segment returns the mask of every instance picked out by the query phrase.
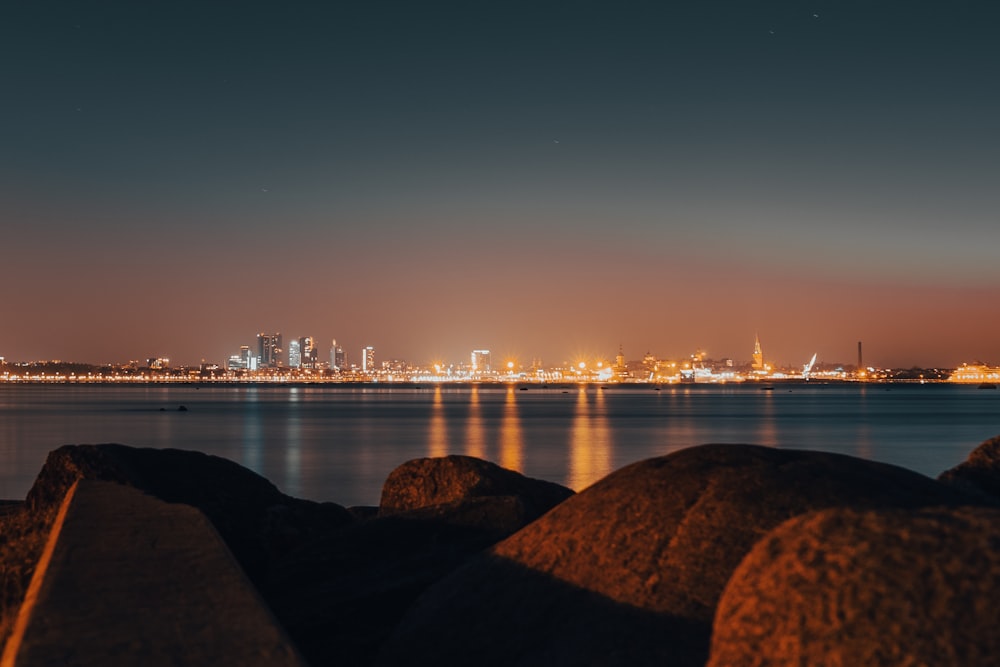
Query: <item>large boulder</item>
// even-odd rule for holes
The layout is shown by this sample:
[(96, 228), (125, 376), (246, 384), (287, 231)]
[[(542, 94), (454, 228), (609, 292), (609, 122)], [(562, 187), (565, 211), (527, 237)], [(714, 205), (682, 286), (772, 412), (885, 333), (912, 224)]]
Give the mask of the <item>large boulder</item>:
[(761, 536), (792, 516), (823, 508), (917, 507), (975, 502), (961, 491), (902, 468), (835, 454), (777, 449), (745, 445), (704, 445), (627, 466), (570, 499), (432, 587), (411, 608), (379, 656), (378, 665), (411, 664), (415, 657), (440, 665), (577, 664), (632, 664), (702, 665), (707, 659), (711, 624), (720, 594), (736, 566)]
[(920, 665), (955, 666), (1000, 664), (1000, 609), (996, 604), (1000, 587), (1000, 511), (980, 508), (939, 508), (911, 511), (860, 511), (833, 509), (791, 519), (758, 543), (735, 571), (720, 601), (713, 631), (710, 667), (744, 667), (770, 665), (860, 665), (873, 666)]
[(966, 488), (968, 490), (978, 490), (1000, 500), (1000, 435), (982, 443), (972, 451), (966, 461), (953, 468), (941, 473), (938, 479), (943, 482)]
[(574, 492), (556, 484), (528, 478), (485, 461), (463, 456), (412, 460), (393, 471), (385, 483), (380, 514), (348, 526), (289, 555), (271, 574), (263, 593), (312, 664), (369, 664), (406, 610), (425, 589), (495, 543), (516, 532)]
[(453, 455), (444, 457), (414, 459), (403, 464), (392, 471), (384, 483), (380, 503), (380, 514), (388, 514), (463, 501), (473, 498), (511, 496), (518, 498), (531, 518), (536, 518), (572, 495), (572, 490), (552, 482), (530, 478), (487, 461), (469, 456)]
[(252, 580), (259, 582), (276, 557), (336, 527), (351, 523), (355, 520), (343, 507), (330, 503), (319, 503), (293, 498), (282, 493), (267, 479), (229, 460), (194, 451), (167, 449), (135, 448), (118, 444), (66, 445), (50, 453), (26, 499), (27, 504), (34, 512), (58, 504), (72, 484), (80, 478), (110, 481), (134, 487), (167, 502), (188, 504), (198, 508), (209, 518)]

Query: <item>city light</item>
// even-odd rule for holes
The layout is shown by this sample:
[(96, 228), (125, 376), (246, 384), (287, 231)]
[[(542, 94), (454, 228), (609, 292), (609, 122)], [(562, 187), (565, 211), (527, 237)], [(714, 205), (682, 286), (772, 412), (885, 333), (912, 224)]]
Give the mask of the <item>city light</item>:
[(662, 359), (648, 352), (639, 360), (628, 360), (620, 347), (613, 363), (600, 358), (546, 366), (534, 358), (529, 368), (523, 368), (515, 358), (508, 358), (494, 367), (489, 349), (473, 349), (464, 363), (450, 363), (440, 358), (425, 366), (390, 358), (377, 357), (374, 346), (361, 346), (359, 358), (352, 362), (334, 338), (327, 358), (319, 353), (315, 338), (307, 336), (290, 340), (286, 350), (281, 334), (259, 334), (255, 346), (243, 345), (222, 365), (204, 362), (194, 367), (174, 366), (166, 356), (98, 366), (61, 361), (11, 362), (0, 356), (0, 383), (60, 383), (83, 384), (116, 383), (423, 383), (551, 383), (652, 384), (657, 385), (792, 382), (948, 382), (993, 388), (1000, 380), (1000, 368), (981, 363), (963, 364), (959, 369), (891, 369), (824, 363), (818, 354), (801, 363), (784, 366), (772, 363), (765, 356), (759, 337), (754, 339), (746, 360), (738, 361), (731, 358), (712, 359), (701, 349), (682, 359)]

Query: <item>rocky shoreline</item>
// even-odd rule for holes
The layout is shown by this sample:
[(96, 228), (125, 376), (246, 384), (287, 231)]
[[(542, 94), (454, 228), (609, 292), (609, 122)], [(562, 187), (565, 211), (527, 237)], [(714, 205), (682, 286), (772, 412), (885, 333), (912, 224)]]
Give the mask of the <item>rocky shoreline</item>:
[(836, 454), (741, 445), (702, 445), (624, 467), (580, 493), (466, 456), (406, 461), (386, 479), (379, 507), (349, 507), (290, 498), (264, 478), (228, 460), (191, 451), (139, 449), (120, 445), (70, 445), (51, 452), (24, 504), (4, 506), (0, 516), (0, 579), (4, 636), (24, 594), (56, 508), (76, 479), (95, 479), (128, 485), (167, 502), (195, 506), (209, 519), (305, 659), (312, 665), (558, 665), (989, 664), (1000, 661), (1000, 641), (992, 630), (1000, 616), (992, 603), (1000, 578), (1000, 437), (976, 447), (966, 462), (934, 480), (901, 468)]

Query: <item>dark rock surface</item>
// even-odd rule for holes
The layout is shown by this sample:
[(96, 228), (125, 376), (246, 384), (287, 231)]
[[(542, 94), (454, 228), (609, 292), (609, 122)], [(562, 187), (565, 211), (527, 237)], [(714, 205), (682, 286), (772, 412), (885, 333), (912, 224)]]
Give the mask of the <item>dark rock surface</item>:
[(736, 570), (718, 605), (709, 666), (718, 667), (777, 665), (854, 665), (877, 666), (916, 665), (1000, 665), (1000, 610), (995, 603), (1000, 593), (1000, 510), (978, 508), (937, 508), (912, 511), (874, 511), (828, 510), (795, 518), (781, 525), (757, 545)]
[(972, 451), (966, 461), (953, 468), (942, 473), (938, 479), (943, 482), (968, 489), (976, 489), (993, 497), (1000, 499), (1000, 435), (982, 443)]
[(426, 588), (487, 548), (526, 524), (524, 508), (513, 496), (478, 498), (370, 519), (353, 524), (290, 555), (273, 572), (262, 592), (312, 664), (369, 665), (380, 645), (384, 642), (409, 606)]
[(379, 656), (378, 665), (411, 665), (414, 657), (438, 665), (704, 664), (708, 654), (710, 627), (720, 594), (734, 569), (758, 539), (788, 518), (814, 510), (833, 507), (874, 508), (964, 504), (977, 501), (961, 491), (902, 468), (834, 454), (739, 445), (705, 445), (627, 466), (573, 497), (429, 589), (409, 611)]
[(495, 543), (516, 532), (574, 492), (554, 483), (532, 479), (482, 460), (461, 456), (408, 461), (392, 472), (385, 483), (379, 513), (373, 516), (370, 509), (354, 508), (355, 517), (371, 517), (351, 525), (292, 554), (273, 573), (263, 592), (309, 659), (315, 664), (367, 665), (408, 608), (425, 589)]
[(379, 513), (386, 514), (467, 500), (471, 498), (491, 496), (512, 496), (518, 498), (531, 518), (536, 518), (572, 495), (572, 490), (554, 483), (530, 478), (487, 461), (469, 456), (452, 455), (446, 457), (414, 459), (401, 465), (391, 472), (383, 486)]
[(343, 507), (330, 503), (318, 503), (293, 498), (282, 493), (267, 479), (229, 460), (193, 451), (166, 449), (135, 448), (117, 444), (67, 445), (50, 453), (25, 502), (32, 511), (59, 504), (71, 485), (78, 479), (91, 479), (116, 482), (137, 488), (166, 502), (187, 504), (198, 508), (209, 518), (252, 580), (259, 583), (276, 558), (321, 534), (355, 520)]
[[(517, 531), (574, 492), (556, 484), (528, 478), (484, 461), (462, 457), (423, 459), (403, 465), (392, 483), (412, 483), (423, 491), (386, 508), (346, 508), (296, 499), (285, 495), (264, 478), (228, 460), (191, 451), (143, 449), (111, 444), (66, 446), (51, 453), (27, 498), (27, 507), (52, 512), (76, 479), (98, 479), (132, 486), (168, 502), (191, 504), (206, 513), (310, 664), (367, 665), (405, 611), (426, 588), (480, 552)], [(428, 491), (419, 474), (424, 470), (438, 491)], [(401, 489), (389, 498), (406, 496)]]

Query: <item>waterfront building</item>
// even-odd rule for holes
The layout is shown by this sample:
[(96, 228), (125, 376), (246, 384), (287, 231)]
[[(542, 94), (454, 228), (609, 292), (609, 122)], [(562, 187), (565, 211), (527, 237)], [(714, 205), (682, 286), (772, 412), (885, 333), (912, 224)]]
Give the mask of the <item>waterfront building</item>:
[(612, 368), (612, 375), (620, 381), (624, 380), (630, 376), (627, 363), (624, 354), (622, 345), (620, 344), (618, 352), (615, 358), (615, 362)]
[(299, 338), (300, 356), (300, 367), (310, 369), (316, 368), (318, 360), (318, 350), (315, 344), (314, 338), (309, 336)]
[(249, 346), (244, 345), (240, 347), (239, 354), (231, 356), (227, 365), (229, 370), (257, 370), (257, 356), (251, 350)]
[(273, 368), (281, 366), (282, 344), (282, 335), (279, 333), (268, 334), (264, 333), (257, 333), (257, 341), (258, 353), (257, 351), (258, 365), (261, 368)]
[(367, 346), (362, 349), (362, 373), (374, 373), (376, 369), (375, 366), (375, 361), (374, 346)]
[(491, 355), (490, 350), (484, 349), (473, 350), (471, 354), (471, 374), (479, 374), (488, 373), (492, 370)]
[(346, 361), (346, 356), (342, 347), (338, 345), (336, 339), (333, 338), (330, 350), (330, 368), (334, 370), (341, 370), (345, 369)]
[(288, 359), (288, 365), (292, 368), (301, 368), (301, 350), (299, 341), (294, 339), (289, 342)]

